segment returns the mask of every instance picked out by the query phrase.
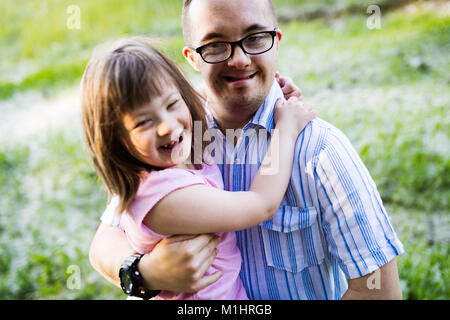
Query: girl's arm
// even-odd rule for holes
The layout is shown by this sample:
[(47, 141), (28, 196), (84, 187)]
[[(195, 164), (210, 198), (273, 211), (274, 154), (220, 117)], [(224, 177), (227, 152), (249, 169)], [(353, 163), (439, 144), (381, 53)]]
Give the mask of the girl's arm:
[[(230, 192), (204, 185), (195, 185), (174, 191), (161, 200), (149, 213), (144, 220), (144, 224), (154, 231), (163, 235), (174, 234), (191, 234), (225, 232), (244, 229), (270, 219), (279, 207), (290, 179), (295, 145), (298, 135), (317, 114), (308, 106), (304, 106), (300, 100), (294, 97), (286, 101), (280, 101), (275, 108), (275, 117), (276, 125), (269, 150), (265, 157), (261, 166), (253, 181), (249, 191), (243, 192)], [(269, 173), (267, 167), (279, 169)]]

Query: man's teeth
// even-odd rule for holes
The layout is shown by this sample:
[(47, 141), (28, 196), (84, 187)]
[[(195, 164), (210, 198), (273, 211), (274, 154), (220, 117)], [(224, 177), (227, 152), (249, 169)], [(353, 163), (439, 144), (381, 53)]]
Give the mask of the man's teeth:
[(232, 80), (240, 80), (249, 79), (252, 77), (250, 76), (246, 77), (231, 77)]
[(226, 78), (230, 81), (236, 81), (250, 79), (254, 77), (255, 73), (253, 74), (252, 74), (248, 76), (236, 76), (238, 77), (230, 76), (226, 76)]

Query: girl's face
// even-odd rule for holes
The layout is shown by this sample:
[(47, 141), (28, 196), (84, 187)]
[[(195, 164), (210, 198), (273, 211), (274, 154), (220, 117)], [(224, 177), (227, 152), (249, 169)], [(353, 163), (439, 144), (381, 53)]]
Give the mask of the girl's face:
[(137, 108), (123, 117), (123, 124), (138, 155), (134, 155), (141, 161), (149, 165), (161, 168), (178, 167), (185, 167), (184, 161), (189, 157), (191, 149), (192, 133), (192, 119), (188, 108), (175, 85), (169, 82), (164, 84), (162, 95), (153, 98), (151, 102), (142, 106)]

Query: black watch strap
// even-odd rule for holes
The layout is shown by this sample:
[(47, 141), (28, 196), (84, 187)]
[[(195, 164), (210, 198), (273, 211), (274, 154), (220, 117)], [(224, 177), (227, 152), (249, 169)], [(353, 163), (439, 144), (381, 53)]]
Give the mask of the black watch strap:
[(143, 287), (143, 279), (137, 267), (138, 264), (143, 255), (144, 254), (134, 254), (124, 260), (124, 261), (119, 272), (119, 276), (123, 292), (129, 296), (137, 297), (148, 300), (156, 296), (160, 293), (160, 290), (148, 290)]

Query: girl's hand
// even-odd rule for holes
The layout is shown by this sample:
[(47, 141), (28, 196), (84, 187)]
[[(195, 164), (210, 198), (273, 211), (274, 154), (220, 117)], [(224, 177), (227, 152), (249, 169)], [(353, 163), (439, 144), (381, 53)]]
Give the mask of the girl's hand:
[(300, 99), (294, 96), (287, 100), (279, 99), (275, 107), (274, 113), (274, 117), (276, 125), (276, 128), (280, 130), (280, 132), (285, 132), (290, 134), (296, 139), (300, 133), (311, 120), (317, 116), (317, 110), (312, 109), (311, 105), (305, 103)]
[(301, 100), (303, 100), (301, 88), (300, 90), (293, 82), (291, 78), (285, 77), (280, 76), (279, 72), (276, 72), (275, 76), (277, 81), (281, 88), (285, 99), (287, 100), (292, 97), (296, 97), (300, 99)]

